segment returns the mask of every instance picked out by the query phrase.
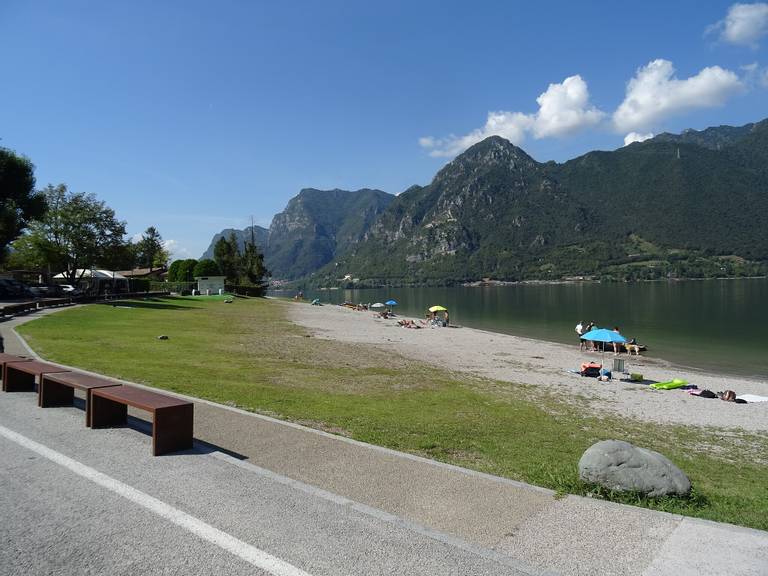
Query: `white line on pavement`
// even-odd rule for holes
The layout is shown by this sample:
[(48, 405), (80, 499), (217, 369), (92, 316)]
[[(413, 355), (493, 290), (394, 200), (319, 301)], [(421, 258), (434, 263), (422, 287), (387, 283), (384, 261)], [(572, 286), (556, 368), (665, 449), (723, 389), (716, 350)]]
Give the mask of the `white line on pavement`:
[(308, 573), (276, 557), (271, 555), (149, 495), (49, 448), (5, 427), (0, 426), (0, 435), (32, 451), (80, 476), (89, 480), (145, 508), (187, 530), (199, 537), (225, 550), (251, 564), (276, 576), (310, 576)]

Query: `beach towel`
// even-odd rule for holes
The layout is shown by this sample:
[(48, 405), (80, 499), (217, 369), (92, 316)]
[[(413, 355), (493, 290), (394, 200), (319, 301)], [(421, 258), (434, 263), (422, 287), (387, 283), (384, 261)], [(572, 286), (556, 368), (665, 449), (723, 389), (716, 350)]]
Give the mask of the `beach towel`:
[(649, 385), (651, 388), (659, 390), (670, 390), (680, 388), (687, 385), (689, 383), (684, 380), (676, 378), (672, 380), (667, 382), (661, 382)]
[(737, 399), (745, 400), (747, 403), (764, 402), (768, 402), (768, 397), (764, 396), (749, 394), (742, 394), (737, 397)]

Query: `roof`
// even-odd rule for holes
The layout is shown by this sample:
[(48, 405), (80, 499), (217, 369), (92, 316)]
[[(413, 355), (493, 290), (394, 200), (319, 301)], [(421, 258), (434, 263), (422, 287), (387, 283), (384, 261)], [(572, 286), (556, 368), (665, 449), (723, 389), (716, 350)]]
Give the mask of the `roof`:
[[(127, 280), (127, 278), (118, 272), (101, 269), (77, 269), (76, 274), (77, 278), (89, 278), (104, 279)], [(60, 279), (67, 278), (67, 274), (64, 272), (56, 275), (53, 278)]]
[(137, 269), (118, 271), (117, 273), (122, 275), (125, 277), (139, 277), (158, 274), (161, 275), (166, 273), (166, 269), (161, 267), (162, 268), (152, 268), (150, 271), (150, 268), (135, 268)]

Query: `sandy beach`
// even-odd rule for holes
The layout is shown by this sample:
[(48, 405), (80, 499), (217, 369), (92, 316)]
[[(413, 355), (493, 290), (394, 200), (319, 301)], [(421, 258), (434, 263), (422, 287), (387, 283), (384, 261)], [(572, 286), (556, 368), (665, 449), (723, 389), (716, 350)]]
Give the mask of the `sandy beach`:
[[(768, 431), (768, 402), (740, 404), (696, 397), (682, 390), (657, 391), (646, 385), (619, 381), (601, 382), (594, 378), (585, 378), (568, 371), (578, 368), (582, 362), (601, 359), (600, 353), (580, 352), (575, 336), (573, 346), (484, 331), (465, 327), (409, 329), (398, 326), (396, 319), (379, 319), (370, 311), (357, 311), (333, 305), (315, 306), (292, 302), (287, 305), (292, 321), (310, 330), (314, 336), (333, 340), (374, 345), (397, 353), (404, 357), (457, 371), (507, 382), (533, 385), (560, 396), (566, 401), (571, 397), (598, 414), (613, 414), (651, 422), (737, 429), (753, 432)], [(666, 381), (679, 377), (700, 388), (714, 391), (733, 390), (738, 394), (768, 395), (768, 382), (702, 372), (676, 366), (661, 359), (623, 355), (627, 370), (643, 374), (646, 380)], [(604, 364), (610, 369), (615, 355), (606, 352)]]

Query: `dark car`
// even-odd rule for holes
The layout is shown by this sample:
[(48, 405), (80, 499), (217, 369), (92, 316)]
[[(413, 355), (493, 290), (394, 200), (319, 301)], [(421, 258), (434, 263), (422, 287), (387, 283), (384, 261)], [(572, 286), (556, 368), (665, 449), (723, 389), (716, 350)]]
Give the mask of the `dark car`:
[(0, 299), (6, 299), (10, 300), (21, 299), (30, 299), (35, 298), (33, 294), (25, 284), (14, 279), (0, 278)]
[(29, 286), (29, 291), (37, 298), (59, 298), (64, 297), (67, 295), (62, 287), (58, 285), (51, 285), (37, 284)]

